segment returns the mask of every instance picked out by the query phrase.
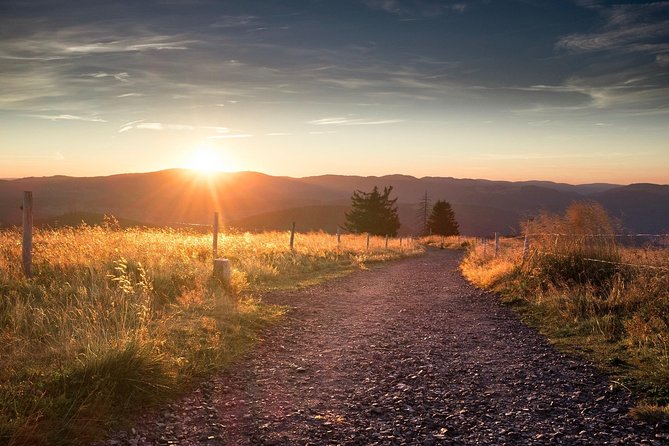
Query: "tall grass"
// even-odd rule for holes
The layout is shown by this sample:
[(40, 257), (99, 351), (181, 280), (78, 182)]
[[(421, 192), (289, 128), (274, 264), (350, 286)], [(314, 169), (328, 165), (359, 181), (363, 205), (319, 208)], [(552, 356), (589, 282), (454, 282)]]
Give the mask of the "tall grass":
[[(616, 226), (600, 206), (590, 203), (578, 203), (569, 207), (563, 216), (543, 214), (523, 226), (530, 241), (530, 248), (523, 260), (522, 238), (505, 240), (499, 256), (484, 255), (480, 246), (472, 249), (461, 266), (466, 277), (477, 285), (499, 291), (506, 302), (513, 304), (526, 319), (536, 325), (559, 345), (588, 355), (629, 387), (635, 388), (653, 404), (666, 405), (669, 401), (669, 252), (668, 246), (624, 247), (615, 241)], [(659, 408), (660, 412), (667, 413), (667, 408)], [(643, 412), (649, 412), (646, 404)]]
[(288, 248), (288, 233), (221, 234), (218, 252), (232, 261), (233, 271), (229, 287), (212, 279), (211, 236), (176, 230), (146, 229), (121, 230), (110, 224), (103, 226), (37, 230), (34, 235), (34, 278), (25, 280), (21, 272), (20, 233), (16, 230), (0, 231), (0, 344), (2, 348), (0, 371), (0, 443), (14, 445), (87, 444), (140, 409), (161, 402), (186, 388), (194, 380), (228, 364), (246, 350), (260, 328), (281, 316), (283, 309), (263, 304), (258, 293), (271, 288), (296, 286), (304, 282), (365, 267), (369, 263), (420, 253), (420, 248), (392, 241), (387, 250), (384, 241), (374, 237), (368, 251), (365, 236), (346, 235), (339, 247), (334, 236), (321, 233), (297, 234), (294, 252)]

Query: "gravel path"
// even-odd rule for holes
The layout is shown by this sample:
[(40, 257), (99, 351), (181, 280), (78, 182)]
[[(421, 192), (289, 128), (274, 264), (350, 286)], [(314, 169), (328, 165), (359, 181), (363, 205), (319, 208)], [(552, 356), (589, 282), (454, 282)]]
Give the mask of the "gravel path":
[(391, 445), (552, 445), (667, 444), (668, 437), (630, 419), (626, 414), (631, 402), (625, 392), (611, 389), (606, 379), (591, 366), (559, 354), (533, 330), (521, 324), (509, 309), (500, 305), (495, 296), (475, 289), (462, 278), (457, 268), (461, 254), (451, 251), (430, 251), (426, 256), (397, 262), (372, 271), (362, 272), (300, 291), (267, 295), (266, 300), (292, 306), (286, 322), (269, 330), (260, 346), (240, 366), (203, 384), (194, 393), (156, 413), (145, 416), (133, 430), (116, 434), (106, 445)]

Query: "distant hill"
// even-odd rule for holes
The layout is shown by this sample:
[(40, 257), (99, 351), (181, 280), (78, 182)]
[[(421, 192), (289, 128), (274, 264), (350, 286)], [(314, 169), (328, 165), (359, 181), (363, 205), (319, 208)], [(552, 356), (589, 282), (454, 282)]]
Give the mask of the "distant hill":
[(259, 214), (226, 223), (231, 227), (242, 230), (255, 232), (269, 230), (291, 230), (292, 222), (296, 222), (296, 230), (304, 232), (324, 230), (326, 232), (335, 233), (338, 226), (343, 226), (345, 222), (345, 213), (349, 210), (348, 206), (338, 205), (329, 206), (323, 205), (318, 206), (309, 206), (287, 209)]
[(572, 185), (540, 181), (511, 182), (443, 177), (416, 178), (404, 175), (391, 175), (380, 177), (328, 175), (299, 178), (271, 176), (253, 172), (221, 173), (205, 178), (183, 168), (156, 172), (80, 178), (62, 176), (0, 180), (0, 225), (20, 224), (22, 191), (33, 190), (35, 219), (42, 221), (75, 221), (80, 213), (101, 215), (110, 214), (129, 224), (174, 225), (181, 223), (210, 224), (213, 212), (218, 211), (224, 224), (247, 230), (262, 229), (288, 229), (295, 220), (300, 231), (323, 229), (334, 233), (338, 224), (342, 224), (353, 190), (369, 191), (373, 186), (393, 186), (393, 195), (398, 197), (398, 206), (403, 233), (417, 232), (416, 206), (426, 191), (432, 200), (447, 200), (453, 205), (462, 233), (470, 235), (488, 235), (494, 232), (509, 234), (519, 232), (519, 222), (541, 211), (561, 212), (572, 202), (586, 199), (601, 202), (629, 231), (640, 232), (669, 231), (669, 185), (637, 184), (626, 186), (607, 184)]

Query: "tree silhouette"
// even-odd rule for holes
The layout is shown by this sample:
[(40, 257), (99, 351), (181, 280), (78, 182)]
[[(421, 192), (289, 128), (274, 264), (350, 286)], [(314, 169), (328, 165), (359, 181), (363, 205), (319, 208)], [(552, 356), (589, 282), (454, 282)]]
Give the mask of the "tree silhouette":
[(352, 208), (350, 212), (346, 213), (346, 220), (345, 228), (350, 231), (357, 233), (368, 233), (372, 235), (381, 235), (396, 236), (400, 225), (396, 204), (397, 198), (390, 199), (390, 194), (393, 186), (385, 187), (382, 194), (375, 185), (371, 192), (367, 193), (359, 190), (354, 191), (351, 198), (352, 202)]
[(416, 214), (421, 235), (425, 236), (429, 234), (428, 220), (430, 213), (430, 207), (431, 201), (426, 190), (418, 205), (418, 209)]
[(435, 203), (433, 207), (432, 212), (428, 220), (428, 227), (432, 234), (447, 236), (459, 234), (459, 227), (450, 203), (440, 200)]

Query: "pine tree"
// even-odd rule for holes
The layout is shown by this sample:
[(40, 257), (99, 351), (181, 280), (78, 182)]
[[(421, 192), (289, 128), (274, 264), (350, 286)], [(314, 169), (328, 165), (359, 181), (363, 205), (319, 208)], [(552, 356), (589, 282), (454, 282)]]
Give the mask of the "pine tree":
[(380, 193), (377, 186), (374, 186), (373, 190), (368, 193), (357, 190), (353, 192), (352, 199), (352, 208), (350, 212), (346, 213), (346, 222), (345, 226), (347, 230), (358, 233), (368, 233), (372, 235), (381, 235), (396, 236), (400, 225), (396, 204), (397, 198), (390, 199), (390, 194), (392, 190), (392, 186), (384, 187), (383, 193)]
[(430, 213), (430, 207), (431, 201), (426, 190), (425, 193), (418, 205), (418, 208), (416, 216), (418, 221), (418, 226), (420, 230), (420, 234), (426, 237), (429, 233), (428, 221)]
[(432, 234), (447, 236), (455, 235), (459, 235), (459, 228), (454, 212), (449, 202), (439, 200), (434, 205), (428, 221), (428, 227)]

